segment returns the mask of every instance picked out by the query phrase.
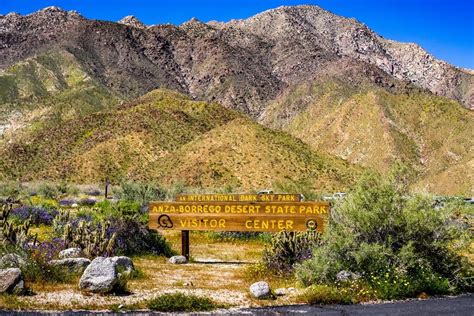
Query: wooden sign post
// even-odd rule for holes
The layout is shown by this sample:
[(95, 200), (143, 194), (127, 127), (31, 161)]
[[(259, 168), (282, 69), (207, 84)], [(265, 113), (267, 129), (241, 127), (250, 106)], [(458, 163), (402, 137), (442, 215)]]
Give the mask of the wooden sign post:
[(199, 231), (246, 231), (250, 232), (313, 231), (322, 232), (326, 224), (330, 210), (329, 202), (302, 202), (300, 194), (233, 195), (214, 195), (178, 195), (175, 202), (151, 202), (149, 206), (149, 228), (159, 230), (182, 230), (182, 254), (189, 259), (189, 231), (194, 230)]

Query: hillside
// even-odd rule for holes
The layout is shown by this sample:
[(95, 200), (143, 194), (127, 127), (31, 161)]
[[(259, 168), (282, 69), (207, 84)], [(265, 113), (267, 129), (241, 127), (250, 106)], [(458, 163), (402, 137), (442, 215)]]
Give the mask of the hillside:
[(6, 178), (18, 178), (24, 181), (44, 179), (55, 180), (69, 180), (77, 183), (100, 181), (108, 177), (114, 180), (157, 181), (170, 184), (179, 183), (201, 187), (220, 187), (228, 185), (247, 190), (270, 186), (276, 182), (306, 182), (318, 190), (345, 190), (360, 173), (361, 169), (336, 158), (312, 150), (302, 142), (287, 134), (263, 127), (234, 111), (226, 109), (215, 103), (210, 104), (191, 100), (185, 96), (171, 91), (156, 90), (116, 109), (91, 114), (78, 121), (73, 119), (59, 124), (52, 128), (24, 129), (13, 138), (5, 139), (0, 149), (0, 175)]
[[(336, 156), (363, 167), (385, 172), (395, 160), (402, 160), (417, 173), (416, 188), (439, 194), (474, 195), (473, 140), (474, 72), (455, 67), (435, 58), (415, 44), (397, 42), (383, 38), (356, 20), (335, 15), (316, 6), (284, 6), (241, 20), (203, 22), (193, 19), (178, 26), (169, 24), (146, 26), (133, 16), (127, 16), (116, 23), (86, 19), (77, 12), (51, 7), (24, 16), (12, 12), (0, 18), (0, 143), (3, 137), (0, 172), (9, 179), (65, 178), (81, 182), (95, 181), (111, 174), (116, 178), (151, 179), (143, 170), (154, 170), (152, 175), (170, 183), (182, 176), (189, 184), (206, 186), (228, 183), (238, 186), (269, 185), (269, 181), (291, 178), (298, 181), (330, 174), (324, 182), (329, 187), (338, 187), (331, 166), (339, 166), (341, 174), (352, 174)], [(208, 104), (201, 114), (162, 107), (166, 104)], [(265, 171), (259, 162), (270, 159), (276, 167)], [(256, 137), (280, 139), (264, 143), (275, 148), (262, 147)], [(149, 101), (158, 94), (171, 101)], [(284, 132), (280, 133), (263, 128), (254, 122)], [(318, 160), (327, 161), (328, 165), (316, 167)], [(283, 140), (290, 134), (292, 146)], [(155, 89), (170, 89), (165, 92), (149, 92)], [(288, 160), (297, 165), (288, 170)], [(216, 147), (227, 150), (215, 152)], [(236, 128), (240, 123), (245, 129)]]
[(13, 130), (26, 125), (32, 125), (39, 122), (44, 123), (56, 123), (68, 118), (76, 117), (111, 107), (119, 103), (122, 98), (114, 93), (91, 77), (83, 68), (72, 54), (65, 51), (51, 51), (19, 62), (0, 71), (0, 136), (3, 130)]
[(418, 189), (441, 194), (462, 194), (468, 196), (474, 194), (474, 131), (473, 127), (474, 113), (457, 105), (454, 101), (427, 93), (418, 89), (411, 89), (409, 93), (387, 91), (366, 81), (351, 85), (339, 78), (332, 77), (297, 86), (271, 104), (261, 118), (262, 123), (271, 127), (284, 130), (307, 143), (314, 149), (323, 150), (354, 163), (383, 172), (387, 171), (395, 161), (400, 160), (412, 168), (417, 174)]

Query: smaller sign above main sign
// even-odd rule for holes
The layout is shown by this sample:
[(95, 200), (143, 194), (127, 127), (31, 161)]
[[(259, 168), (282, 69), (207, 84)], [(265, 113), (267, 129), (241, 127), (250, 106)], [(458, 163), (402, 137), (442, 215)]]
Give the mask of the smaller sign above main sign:
[(299, 202), (303, 199), (301, 194), (180, 194), (175, 197), (175, 202)]

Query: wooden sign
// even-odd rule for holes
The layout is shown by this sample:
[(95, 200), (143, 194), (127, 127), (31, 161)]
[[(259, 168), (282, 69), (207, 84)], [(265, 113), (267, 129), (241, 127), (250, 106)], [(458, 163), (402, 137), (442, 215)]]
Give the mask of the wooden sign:
[(151, 202), (149, 208), (149, 227), (153, 229), (166, 230), (178, 230), (239, 231), (277, 232), (282, 231), (322, 231), (329, 214), (329, 202), (298, 202), (290, 203), (266, 202)]
[(175, 201), (180, 202), (301, 202), (302, 194), (180, 194), (175, 197)]

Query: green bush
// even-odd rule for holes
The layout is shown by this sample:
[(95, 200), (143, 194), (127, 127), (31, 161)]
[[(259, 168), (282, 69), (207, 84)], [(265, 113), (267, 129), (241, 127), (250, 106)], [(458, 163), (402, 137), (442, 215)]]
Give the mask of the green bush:
[(131, 201), (140, 203), (141, 205), (145, 205), (154, 200), (163, 200), (166, 198), (167, 194), (166, 190), (158, 185), (154, 184), (146, 183), (139, 183), (123, 182), (120, 186), (116, 194), (119, 199), (127, 201)]
[(37, 192), (39, 195), (48, 199), (55, 199), (59, 198), (60, 194), (61, 194), (56, 185), (49, 183), (45, 183), (47, 182), (40, 184), (38, 188), (38, 192)]
[(313, 285), (305, 289), (304, 293), (300, 295), (300, 299), (309, 304), (349, 304), (353, 302), (350, 294), (343, 292), (337, 287), (324, 284), (316, 284), (318, 285)]
[(24, 194), (25, 196), (25, 189), (20, 182), (10, 181), (8, 182), (4, 182), (0, 183), (0, 198), (5, 198), (20, 199)]
[(358, 274), (379, 292), (380, 297), (388, 299), (409, 296), (422, 292), (437, 294), (463, 290), (469, 291), (473, 289), (473, 281), (472, 266), (462, 254), (470, 242), (470, 236), (466, 228), (453, 218), (453, 207), (434, 208), (432, 198), (418, 195), (409, 195), (404, 184), (405, 178), (395, 175), (384, 180), (374, 175), (366, 175), (342, 203), (333, 208), (330, 222), (322, 238), (323, 245), (314, 249), (313, 258), (303, 263), (297, 270), (297, 276), (302, 283), (306, 285), (334, 282), (339, 271), (347, 270)]
[(164, 294), (148, 301), (147, 304), (148, 308), (155, 311), (166, 312), (187, 312), (208, 311), (213, 310), (219, 307), (219, 305), (209, 298), (204, 297), (200, 297), (193, 295), (187, 295), (180, 293), (175, 293), (171, 294)]

